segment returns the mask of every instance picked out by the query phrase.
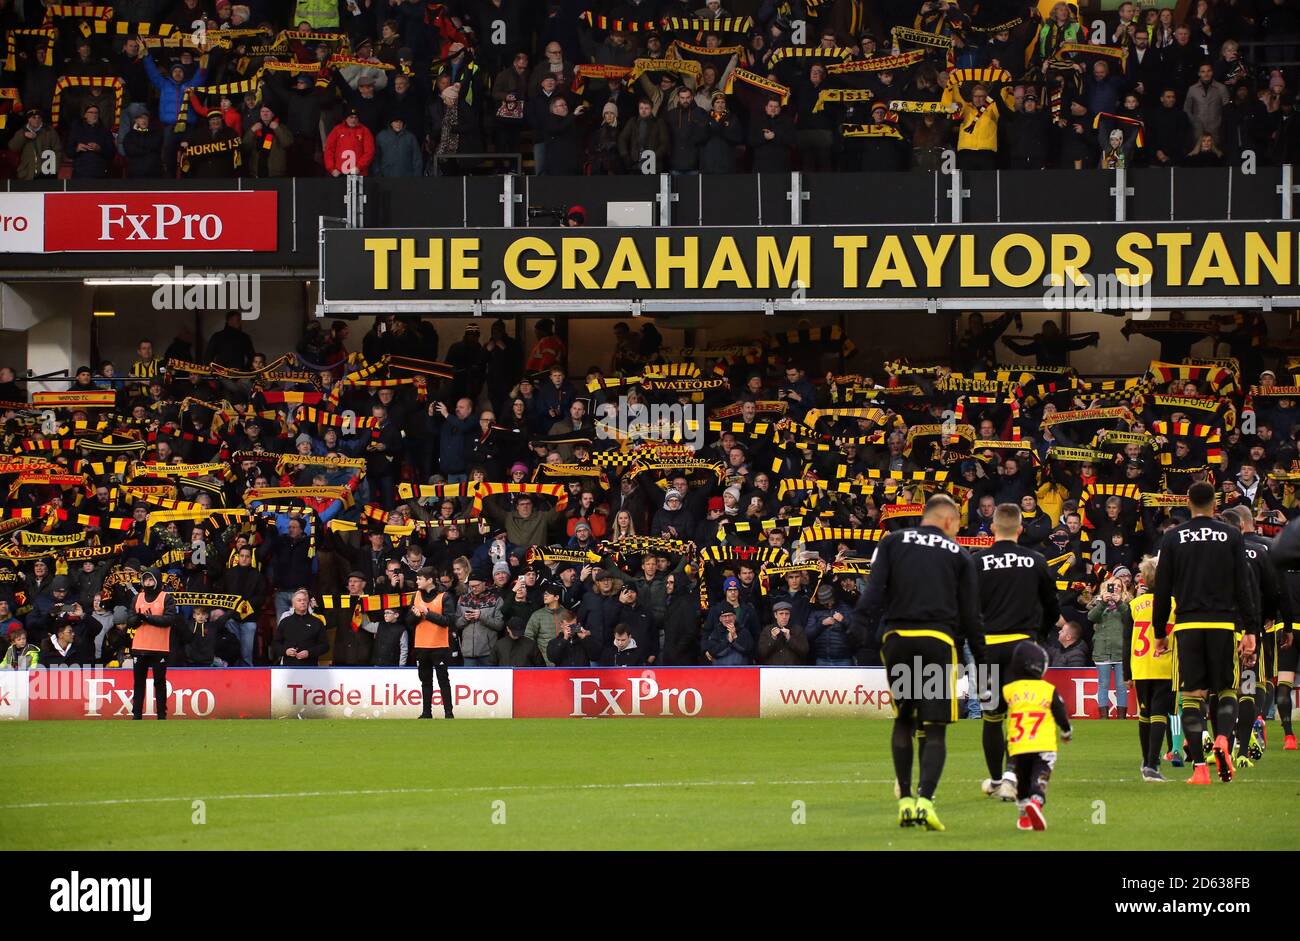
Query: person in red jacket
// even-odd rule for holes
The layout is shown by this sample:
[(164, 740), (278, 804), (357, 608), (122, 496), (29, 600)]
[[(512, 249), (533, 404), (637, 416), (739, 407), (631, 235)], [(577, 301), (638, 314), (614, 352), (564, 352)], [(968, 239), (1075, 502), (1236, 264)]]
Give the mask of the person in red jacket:
[(360, 123), (358, 109), (352, 108), (347, 111), (344, 122), (334, 127), (326, 139), (324, 154), (324, 166), (331, 176), (350, 175), (367, 175), (375, 153), (375, 143), (371, 131)]

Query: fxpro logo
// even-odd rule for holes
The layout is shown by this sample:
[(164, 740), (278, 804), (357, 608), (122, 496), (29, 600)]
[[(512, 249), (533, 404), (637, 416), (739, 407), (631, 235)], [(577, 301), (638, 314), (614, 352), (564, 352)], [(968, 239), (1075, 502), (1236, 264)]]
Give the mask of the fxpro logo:
[(92, 913), (129, 912), (135, 922), (147, 922), (151, 916), (152, 879), (147, 877), (137, 878), (84, 878), (74, 869), (68, 878), (57, 878), (51, 881), (50, 911), (58, 913)]
[[(119, 687), (112, 678), (85, 680), (85, 717), (101, 717), (107, 711), (111, 716), (124, 717), (132, 715), (134, 692), (132, 688)], [(212, 714), (216, 705), (215, 694), (211, 689), (201, 688), (176, 687), (168, 680), (167, 685), (168, 715), (176, 718), (188, 716), (204, 718)], [(155, 695), (153, 689), (153, 681), (146, 683), (146, 695), (143, 712), (147, 716), (155, 715)]]
[(100, 228), (99, 241), (110, 242), (121, 240), (129, 241), (160, 242), (178, 240), (185, 242), (214, 242), (221, 238), (224, 226), (221, 216), (214, 213), (186, 213), (175, 203), (153, 203), (146, 212), (130, 212), (126, 203), (105, 203), (100, 205)]
[(703, 709), (703, 699), (699, 688), (660, 687), (653, 674), (629, 677), (626, 687), (604, 687), (598, 677), (570, 679), (573, 695), (571, 717), (592, 715), (584, 708), (588, 703), (597, 708), (596, 716), (696, 716)]

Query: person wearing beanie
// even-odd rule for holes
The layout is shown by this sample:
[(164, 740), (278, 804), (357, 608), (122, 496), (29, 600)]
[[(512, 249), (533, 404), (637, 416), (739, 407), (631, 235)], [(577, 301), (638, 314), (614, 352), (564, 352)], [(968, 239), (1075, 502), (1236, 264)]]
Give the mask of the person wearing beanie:
[(505, 632), (496, 642), (488, 659), (488, 665), (506, 667), (546, 667), (546, 661), (536, 642), (526, 634), (526, 623), (522, 618), (512, 617), (506, 621)]
[(456, 627), (460, 635), (461, 651), (465, 667), (487, 666), (489, 657), (504, 628), (501, 599), (492, 588), (492, 578), (489, 570), (473, 569), (468, 578), (468, 589), (460, 598), (457, 605)]
[(1002, 698), (1007, 707), (1008, 751), (1017, 783), (1017, 804), (1020, 811), (1017, 830), (1046, 830), (1046, 821), (1042, 809), (1046, 800), (1046, 790), (1055, 761), (1058, 736), (1068, 743), (1072, 736), (1072, 729), (1063, 699), (1052, 684), (1042, 679), (1048, 664), (1047, 652), (1033, 641), (1021, 641), (1012, 656), (1009, 682), (1002, 687)]
[(563, 594), (562, 585), (557, 581), (543, 581), (542, 588), (543, 606), (531, 615), (526, 624), (526, 634), (536, 642), (539, 649), (546, 652), (549, 658), (551, 641), (561, 634), (561, 626), (565, 615), (569, 613), (560, 605)]
[(852, 666), (855, 645), (849, 633), (854, 611), (846, 604), (837, 600), (834, 587), (829, 579), (822, 582), (815, 594), (815, 601), (805, 623), (805, 630), (815, 664), (819, 666)]
[(26, 630), (20, 625), (14, 624), (9, 630), (7, 636), (8, 647), (0, 661), (0, 670), (32, 670), (39, 667), (39, 650), (37, 646), (29, 642)]
[(591, 137), (589, 158), (591, 175), (615, 175), (625, 173), (626, 169), (619, 150), (619, 109), (614, 101), (606, 101), (601, 110), (600, 123)]
[(166, 670), (173, 646), (172, 633), (174, 628), (179, 628), (179, 615), (176, 605), (162, 584), (158, 570), (152, 567), (144, 570), (141, 576), (141, 587), (132, 604), (132, 614), (127, 622), (128, 631), (135, 631), (131, 636), (131, 654), (134, 660), (134, 697), (132, 703), (132, 716), (134, 720), (142, 720), (146, 699), (148, 673), (152, 668), (154, 686), (156, 719), (166, 720), (167, 702)]
[(739, 624), (735, 606), (724, 602), (717, 609), (717, 624), (708, 635), (704, 646), (706, 659), (714, 666), (752, 665), (755, 643), (752, 635)]
[(448, 669), (455, 652), (455, 636), (453, 630), (457, 623), (453, 594), (439, 590), (435, 569), (423, 566), (416, 574), (416, 591), (410, 607), (403, 618), (411, 633), (422, 694), (422, 710), (419, 719), (432, 719), (432, 689), (433, 677), (436, 672), (445, 719), (453, 719), (453, 700)]

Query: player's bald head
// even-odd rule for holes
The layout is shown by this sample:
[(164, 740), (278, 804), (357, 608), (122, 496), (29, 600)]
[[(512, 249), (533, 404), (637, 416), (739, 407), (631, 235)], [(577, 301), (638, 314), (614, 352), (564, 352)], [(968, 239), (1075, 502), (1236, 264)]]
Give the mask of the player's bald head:
[(1014, 540), (1020, 535), (1022, 524), (1022, 513), (1017, 505), (1010, 503), (1003, 503), (996, 507), (992, 520), (992, 528), (994, 536), (999, 539)]
[(1254, 520), (1251, 511), (1245, 506), (1239, 505), (1225, 509), (1222, 514), (1224, 521), (1241, 531), (1246, 532), (1254, 531)]
[(954, 536), (960, 525), (960, 513), (956, 503), (946, 494), (940, 493), (930, 497), (925, 504), (922, 520), (923, 525), (932, 525), (942, 530), (950, 537)]

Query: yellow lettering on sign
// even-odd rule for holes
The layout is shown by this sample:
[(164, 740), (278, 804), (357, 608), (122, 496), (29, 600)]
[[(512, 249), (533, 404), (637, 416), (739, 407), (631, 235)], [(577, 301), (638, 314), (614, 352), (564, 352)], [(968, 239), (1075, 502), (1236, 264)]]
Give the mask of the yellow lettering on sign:
[(373, 259), (372, 285), (375, 290), (387, 290), (389, 286), (388, 259), (389, 253), (397, 248), (398, 240), (394, 238), (366, 238), (363, 244), (366, 251), (372, 253)]
[(942, 286), (942, 268), (955, 240), (955, 236), (951, 234), (940, 235), (932, 243), (929, 237), (917, 234), (913, 236), (914, 242), (921, 255), (922, 260), (926, 268), (926, 287), (937, 288)]
[(1130, 267), (1117, 267), (1116, 274), (1122, 284), (1129, 287), (1136, 287), (1144, 285), (1150, 281), (1155, 270), (1150, 259), (1138, 253), (1142, 251), (1149, 251), (1152, 247), (1152, 241), (1146, 233), (1134, 231), (1123, 234), (1116, 242), (1116, 253), (1120, 261), (1127, 263)]
[[(993, 275), (1000, 284), (1013, 288), (1023, 288), (1041, 281), (1046, 262), (1045, 252), (1040, 242), (1031, 236), (1021, 233), (1013, 233), (999, 239), (993, 247), (990, 260), (990, 267)], [(1007, 255), (1013, 248), (1022, 248), (1029, 254), (1029, 265), (1022, 273), (1014, 274), (1007, 265)]]
[(1091, 257), (1091, 247), (1086, 237), (1075, 233), (1054, 233), (1051, 237), (1051, 262), (1050, 273), (1061, 281), (1054, 280), (1053, 284), (1063, 284), (1065, 275), (1069, 273), (1075, 285), (1086, 285), (1087, 281), (1083, 273)]
[(443, 290), (442, 248), (442, 239), (427, 239), (428, 254), (423, 256), (417, 254), (417, 239), (403, 238), (400, 245), (400, 288), (403, 292), (416, 290), (416, 273), (423, 270), (426, 274), (426, 290)]
[(453, 290), (477, 290), (480, 285), (479, 278), (471, 273), (479, 270), (479, 259), (477, 255), (481, 241), (475, 237), (458, 237), (451, 239), (451, 273), (449, 287)]
[(1166, 255), (1165, 263), (1166, 275), (1166, 281), (1169, 286), (1181, 286), (1183, 282), (1182, 250), (1193, 242), (1191, 233), (1181, 232), (1172, 233), (1157, 233), (1156, 238), (1157, 245), (1165, 249)]
[(772, 276), (775, 275), (775, 286), (787, 290), (797, 281), (806, 288), (810, 286), (811, 256), (811, 236), (792, 236), (786, 256), (782, 257), (777, 239), (771, 236), (758, 236), (757, 241), (757, 269), (756, 286), (761, 289), (772, 287)]
[(671, 250), (672, 237), (657, 237), (655, 255), (656, 270), (655, 279), (655, 288), (661, 290), (672, 290), (672, 271), (681, 270), (683, 281), (682, 288), (686, 290), (694, 290), (699, 288), (699, 238), (695, 236), (683, 237), (683, 250), (681, 254), (674, 254)]
[[(553, 247), (544, 239), (529, 236), (520, 238), (510, 243), (503, 257), (506, 276), (511, 285), (525, 291), (539, 290), (552, 280), (555, 274), (556, 264)], [(535, 254), (537, 258), (521, 259), (525, 252)], [(523, 260), (523, 270), (519, 267)]]
[(1292, 285), (1292, 233), (1288, 231), (1278, 231), (1274, 233), (1275, 245), (1272, 251), (1261, 233), (1249, 230), (1245, 235), (1245, 257), (1246, 285), (1258, 287), (1261, 283), (1260, 270), (1261, 262), (1266, 269), (1271, 279), (1278, 285)]
[(599, 245), (593, 239), (584, 237), (564, 237), (561, 242), (561, 265), (562, 285), (565, 290), (574, 290), (579, 284), (586, 290), (598, 290), (597, 282), (592, 278), (590, 273), (601, 261)]
[(897, 282), (901, 287), (915, 288), (916, 283), (902, 244), (897, 236), (889, 235), (883, 239), (867, 282), (867, 288), (878, 288), (887, 280)]
[(1235, 286), (1240, 284), (1240, 280), (1221, 232), (1212, 231), (1206, 235), (1188, 282), (1188, 286), (1203, 286), (1207, 280), (1213, 279), (1227, 286)]
[(619, 239), (602, 286), (603, 290), (612, 290), (625, 283), (629, 283), (641, 290), (651, 290), (650, 280), (634, 239), (627, 237)]
[(833, 240), (834, 247), (842, 252), (842, 286), (847, 289), (855, 289), (860, 286), (858, 253), (868, 247), (868, 237), (864, 235), (836, 235)]
[(976, 250), (974, 234), (963, 234), (960, 238), (960, 279), (959, 283), (962, 288), (980, 288), (989, 286), (990, 280), (987, 274), (982, 274), (976, 270), (974, 255)]
[(720, 239), (702, 286), (706, 290), (716, 289), (722, 282), (729, 282), (741, 289), (751, 289), (752, 285), (750, 277), (745, 268), (743, 259), (734, 238), (730, 236), (725, 236)]

